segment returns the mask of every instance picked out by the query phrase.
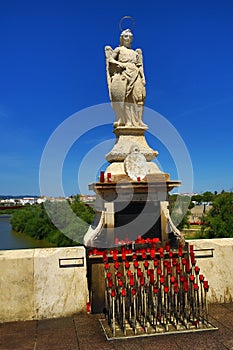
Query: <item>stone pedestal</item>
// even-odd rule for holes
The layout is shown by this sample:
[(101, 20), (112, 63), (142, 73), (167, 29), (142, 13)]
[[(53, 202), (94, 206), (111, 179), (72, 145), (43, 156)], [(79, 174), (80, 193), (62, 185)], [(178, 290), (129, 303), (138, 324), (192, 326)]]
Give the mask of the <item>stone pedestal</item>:
[(96, 206), (96, 216), (94, 222), (90, 227), (84, 238), (84, 244), (89, 247), (108, 248), (112, 247), (116, 245), (134, 241), (140, 236), (147, 238), (158, 238), (163, 243), (169, 240), (171, 230), (178, 238), (179, 232), (172, 223), (169, 215), (167, 197), (168, 192), (175, 187), (180, 185), (180, 181), (171, 181), (169, 174), (163, 173), (152, 160), (158, 155), (158, 152), (151, 149), (147, 143), (144, 134), (148, 127), (136, 127), (122, 126), (114, 129), (116, 137), (116, 142), (113, 148), (106, 156), (107, 161), (110, 163), (100, 181), (89, 185), (89, 189), (94, 191), (97, 195)]

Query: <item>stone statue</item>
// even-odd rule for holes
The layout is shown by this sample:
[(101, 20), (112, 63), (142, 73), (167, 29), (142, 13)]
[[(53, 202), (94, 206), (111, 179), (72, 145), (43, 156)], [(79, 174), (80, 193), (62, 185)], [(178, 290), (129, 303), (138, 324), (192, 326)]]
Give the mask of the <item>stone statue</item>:
[(116, 119), (114, 125), (115, 129), (119, 126), (136, 127), (147, 127), (142, 121), (142, 118), (146, 93), (145, 88), (145, 79), (144, 75), (142, 53), (141, 49), (137, 49), (135, 50), (131, 49), (131, 44), (133, 40), (133, 35), (130, 29), (125, 29), (120, 36), (120, 45), (113, 50), (110, 46), (105, 46), (107, 77), (109, 93), (113, 108), (116, 114)]

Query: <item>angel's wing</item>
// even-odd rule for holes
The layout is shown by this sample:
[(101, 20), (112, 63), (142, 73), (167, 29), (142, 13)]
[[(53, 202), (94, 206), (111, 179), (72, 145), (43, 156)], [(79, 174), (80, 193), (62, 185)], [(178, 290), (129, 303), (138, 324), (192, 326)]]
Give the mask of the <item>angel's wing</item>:
[(109, 62), (109, 58), (112, 56), (113, 50), (111, 47), (112, 46), (105, 46), (105, 47), (104, 51), (105, 49), (106, 65), (106, 69), (107, 81), (109, 93), (110, 101), (111, 99), (110, 89), (111, 83), (111, 74)]

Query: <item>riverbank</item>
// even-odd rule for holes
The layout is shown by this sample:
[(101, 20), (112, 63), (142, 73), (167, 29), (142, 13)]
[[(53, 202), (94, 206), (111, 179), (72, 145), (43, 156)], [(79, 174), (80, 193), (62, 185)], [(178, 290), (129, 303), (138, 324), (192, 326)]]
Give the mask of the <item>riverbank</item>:
[(43, 240), (36, 240), (24, 234), (13, 231), (10, 222), (11, 214), (6, 214), (4, 215), (0, 215), (0, 250), (15, 250), (19, 249), (36, 248), (45, 248), (54, 247), (55, 245), (51, 243), (47, 242)]

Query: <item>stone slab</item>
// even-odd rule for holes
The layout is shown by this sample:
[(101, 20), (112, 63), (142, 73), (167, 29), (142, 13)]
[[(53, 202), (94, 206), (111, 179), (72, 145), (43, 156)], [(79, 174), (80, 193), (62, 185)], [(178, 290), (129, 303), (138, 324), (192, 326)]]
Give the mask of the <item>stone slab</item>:
[(34, 281), (33, 266), (34, 250), (29, 249), (27, 250), (10, 250), (0, 251), (0, 322), (5, 322), (17, 320), (33, 319), (33, 314), (34, 303), (33, 286)]
[[(214, 303), (218, 302), (220, 303), (233, 301), (233, 270), (232, 266), (233, 248), (233, 238), (223, 238), (219, 239), (209, 239), (189, 240), (188, 242), (194, 245), (194, 249), (208, 249), (213, 248), (213, 257), (201, 258), (197, 259), (197, 264), (200, 268), (202, 273), (209, 282), (210, 287), (207, 296), (209, 302)], [(195, 251), (196, 255), (200, 255), (201, 251), (196, 253)], [(206, 251), (202, 254), (209, 254)]]
[[(88, 295), (86, 273), (86, 268), (85, 247), (73, 247), (71, 248), (58, 248), (38, 249), (35, 251), (34, 264), (34, 279), (35, 315), (37, 319), (65, 316), (73, 314), (75, 312), (80, 312), (85, 310)], [(78, 261), (83, 261), (83, 266), (72, 266)], [(63, 264), (61, 268), (59, 262)]]

